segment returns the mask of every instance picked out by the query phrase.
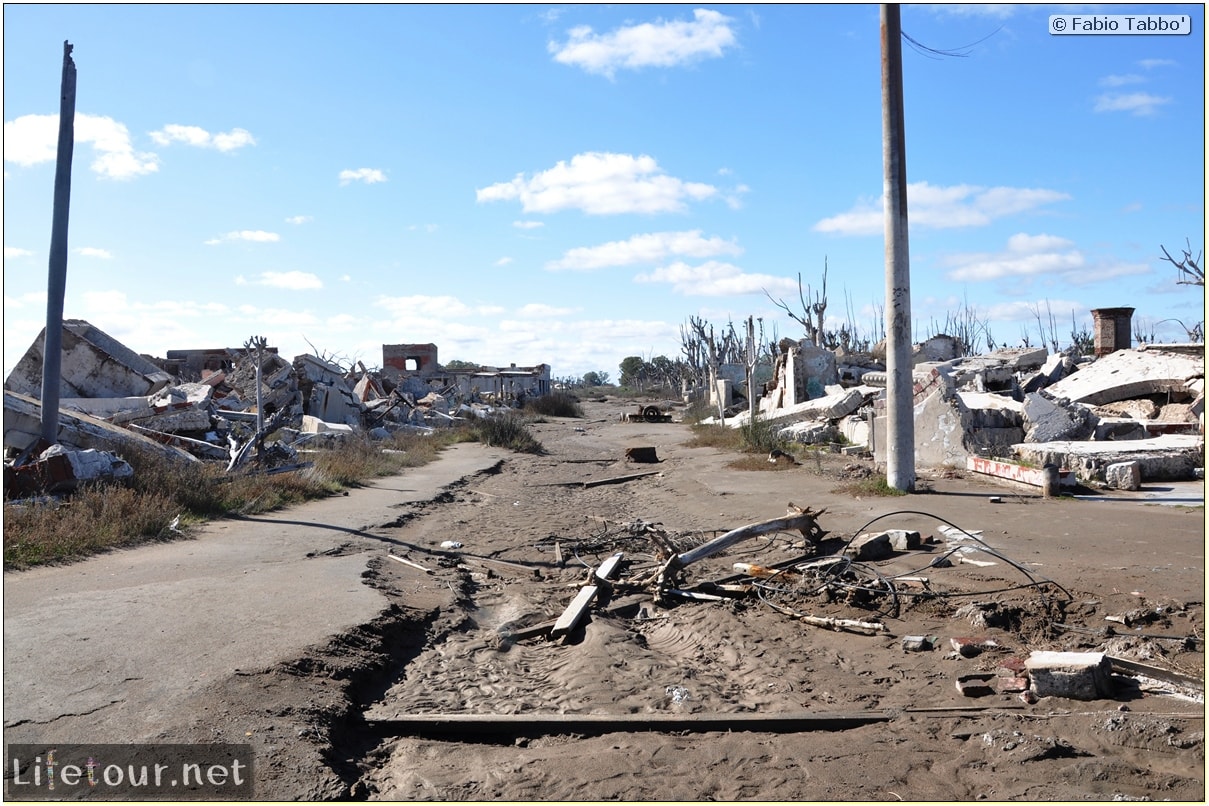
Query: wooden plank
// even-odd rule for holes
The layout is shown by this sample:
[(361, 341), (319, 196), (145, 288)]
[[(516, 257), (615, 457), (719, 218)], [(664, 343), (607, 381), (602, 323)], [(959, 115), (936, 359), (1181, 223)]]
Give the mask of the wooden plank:
[(620, 483), (662, 473), (662, 470), (654, 470), (645, 472), (610, 478), (582, 482), (583, 488), (589, 488), (602, 485)]
[(602, 580), (610, 580), (616, 572), (617, 568), (624, 556), (624, 552), (617, 552), (605, 560), (599, 567), (594, 576)]
[(417, 563), (390, 553), (386, 554), (389, 558), (401, 563), (429, 574), (433, 574), (433, 571)]
[[(514, 641), (548, 635), (554, 626), (555, 621), (548, 621), (518, 629), (514, 631), (500, 633), (502, 637)], [(601, 612), (612, 614), (619, 612), (645, 601), (649, 601), (649, 596), (645, 594), (637, 594), (615, 601)]]
[(389, 719), (367, 721), (367, 727), (379, 735), (454, 739), (464, 741), (511, 739), (519, 735), (542, 735), (557, 734), (598, 735), (611, 732), (687, 731), (698, 732), (719, 732), (742, 731), (793, 733), (842, 730), (892, 720), (891, 714), (883, 711), (824, 713), (799, 711), (768, 714), (745, 712), (718, 714), (660, 712), (616, 715), (608, 714), (408, 714)]
[(557, 638), (567, 635), (576, 625), (587, 611), (595, 599), (598, 592), (598, 586), (589, 585), (583, 587), (553, 626), (550, 633), (551, 638)]
[[(1203, 692), (1205, 688), (1204, 680), (1174, 671), (1114, 656), (1108, 656), (1108, 660), (1113, 671), (1135, 675), (1141, 675), (1162, 681), (1191, 688)], [(1121, 633), (1121, 635), (1128, 635), (1128, 633)]]
[(465, 561), (475, 561), (479, 563), (508, 569), (535, 576), (540, 576), (540, 569), (532, 565), (479, 556), (463, 554), (461, 558)]

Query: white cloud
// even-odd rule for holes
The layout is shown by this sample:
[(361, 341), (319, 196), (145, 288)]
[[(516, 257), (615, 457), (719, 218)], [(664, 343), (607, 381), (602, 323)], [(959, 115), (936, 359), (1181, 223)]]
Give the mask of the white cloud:
[(292, 290), (315, 290), (323, 288), (323, 282), (317, 275), (307, 272), (294, 271), (282, 272), (267, 271), (250, 280), (239, 275), (235, 281), (237, 285), (255, 285)]
[(1092, 262), (1067, 239), (1046, 234), (1036, 235), (1020, 233), (1009, 237), (1005, 251), (995, 253), (973, 253), (950, 255), (942, 262), (951, 269), (946, 274), (948, 279), (957, 282), (975, 282), (1016, 278), (1028, 281), (1034, 279), (1057, 280), (1076, 285), (1085, 285), (1102, 282), (1119, 277), (1150, 273), (1150, 268), (1144, 264), (1130, 264), (1112, 260)]
[[(46, 291), (31, 292), (15, 297), (5, 295), (4, 300), (4, 309), (19, 309), (29, 306), (33, 306), (44, 309), (48, 296)], [(45, 324), (44, 318), (41, 324)]]
[(93, 257), (101, 259), (112, 259), (113, 255), (107, 250), (99, 248), (89, 247), (80, 247), (73, 250), (79, 255), (87, 257)]
[(378, 169), (366, 168), (352, 170), (352, 169), (342, 170), (339, 175), (340, 185), (346, 185), (354, 181), (358, 181), (370, 184), (385, 182), (387, 181), (384, 172)]
[(313, 216), (305, 215), (298, 215), (285, 218), (285, 222), (294, 225), (299, 225), (312, 222), (314, 220)]
[(542, 318), (564, 316), (574, 313), (577, 309), (565, 307), (557, 307), (539, 303), (531, 303), (525, 305), (519, 310), (517, 315), (526, 318)]
[[(105, 178), (126, 179), (158, 171), (158, 158), (155, 153), (135, 152), (126, 126), (107, 117), (78, 113), (74, 119), (75, 144), (90, 143), (96, 155), (90, 166), (91, 170)], [(4, 160), (23, 166), (28, 166), (57, 160), (58, 114), (50, 115), (26, 115), (4, 123)]]
[(540, 228), (544, 226), (544, 222), (538, 221), (521, 221), (514, 221), (512, 226), (519, 229), (527, 230)]
[(618, 69), (639, 69), (647, 67), (672, 67), (694, 63), (709, 58), (720, 58), (726, 49), (736, 45), (737, 39), (731, 25), (732, 19), (716, 11), (695, 8), (692, 20), (660, 21), (621, 27), (608, 33), (596, 34), (590, 26), (578, 26), (569, 30), (565, 43), (550, 42), (547, 49), (559, 63), (580, 67), (590, 73), (601, 74), (611, 78)]
[(377, 307), (384, 308), (393, 315), (402, 319), (413, 317), (437, 319), (497, 315), (503, 312), (504, 308), (494, 305), (468, 305), (455, 297), (445, 295), (439, 296), (413, 295), (401, 297), (380, 296), (372, 303)]
[[(1072, 311), (1077, 318), (1086, 315), (1089, 311), (1086, 303), (1067, 300), (1042, 299), (1035, 302), (1025, 301), (1013, 301), (993, 304), (988, 308), (986, 317), (989, 321), (1004, 322), (1036, 323), (1038, 311), (1048, 325), (1048, 317), (1051, 312), (1055, 320), (1059, 323), (1069, 323)], [(1060, 324), (1064, 328), (1066, 324)]]
[[(989, 188), (971, 185), (933, 186), (926, 182), (908, 183), (907, 194), (910, 225), (940, 229), (962, 227), (983, 226), (998, 218), (1031, 210), (1041, 206), (1071, 198), (1068, 194), (1047, 189), (1000, 187)], [(814, 231), (844, 235), (863, 235), (882, 234), (884, 230), (884, 196), (875, 202), (861, 201), (847, 212), (821, 220), (813, 226)]]
[(276, 242), (280, 240), (280, 235), (276, 233), (264, 231), (233, 231), (217, 237), (208, 240), (204, 242), (207, 245), (215, 245), (227, 242), (236, 241), (263, 242)]
[(4, 246), (4, 259), (13, 259), (32, 256), (34, 253), (29, 250), (21, 248)]
[(717, 194), (717, 188), (706, 184), (687, 182), (664, 174), (653, 157), (601, 152), (587, 152), (574, 156), (569, 163), (560, 160), (556, 166), (527, 179), (520, 173), (510, 182), (498, 183), (476, 191), (477, 202), (520, 201), (525, 213), (550, 213), (565, 209), (578, 209), (590, 215), (678, 212), (686, 209), (685, 200), (702, 200)]
[(1125, 75), (1110, 75), (1100, 79), (1099, 84), (1106, 87), (1117, 87), (1140, 83), (1144, 83), (1146, 79), (1144, 77), (1134, 74), (1127, 74)]
[(1069, 240), (1047, 235), (1032, 236), (1022, 233), (1009, 237), (1006, 251), (999, 253), (976, 253), (953, 255), (945, 259), (945, 264), (956, 267), (947, 272), (948, 279), (959, 282), (993, 280), (1011, 276), (1020, 277), (1043, 275), (1054, 275), (1080, 269), (1085, 265), (1084, 257)]
[(1174, 60), (1162, 58), (1152, 58), (1137, 61), (1140, 66), (1147, 70), (1157, 68), (1155, 67), (1173, 66), (1177, 63)]
[(150, 137), (160, 146), (167, 146), (175, 142), (201, 148), (212, 148), (224, 152), (256, 144), (254, 137), (246, 130), (237, 127), (229, 132), (212, 134), (200, 127), (175, 124), (169, 124), (160, 129), (149, 133)]
[(257, 322), (259, 326), (296, 329), (300, 327), (317, 325), (320, 320), (311, 311), (299, 311), (291, 309), (260, 308), (250, 305), (241, 305), (238, 309), (240, 313)]
[(788, 293), (797, 289), (796, 280), (762, 274), (747, 274), (740, 268), (732, 264), (716, 261), (708, 261), (695, 267), (681, 261), (636, 276), (633, 281), (641, 283), (669, 283), (677, 293), (690, 296), (724, 296), (744, 294)]
[(1156, 96), (1149, 93), (1140, 92), (1124, 94), (1105, 94), (1098, 97), (1094, 108), (1095, 112), (1112, 112), (1119, 111), (1128, 112), (1137, 116), (1147, 116), (1152, 114), (1161, 106), (1171, 102), (1171, 98)]
[(625, 241), (617, 241), (591, 247), (580, 247), (569, 250), (560, 259), (548, 263), (546, 268), (552, 270), (565, 269), (586, 271), (612, 266), (621, 266), (642, 263), (653, 263), (675, 256), (702, 258), (724, 255), (740, 255), (744, 250), (734, 242), (716, 236), (703, 238), (700, 230), (677, 232), (661, 232), (636, 235)]
[(496, 261), (494, 265), (500, 267), (506, 266), (514, 262), (513, 258), (505, 256)]

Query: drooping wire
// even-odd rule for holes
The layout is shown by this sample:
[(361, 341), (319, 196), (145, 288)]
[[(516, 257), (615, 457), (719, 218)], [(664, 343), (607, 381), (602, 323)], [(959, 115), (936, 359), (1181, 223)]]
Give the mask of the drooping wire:
[(906, 31), (900, 32), (903, 38), (913, 50), (928, 58), (938, 59), (943, 57), (958, 58), (967, 58), (971, 50), (975, 47), (998, 33), (1003, 28), (1001, 26), (988, 35), (972, 43), (953, 49), (937, 49), (923, 44), (909, 35)]

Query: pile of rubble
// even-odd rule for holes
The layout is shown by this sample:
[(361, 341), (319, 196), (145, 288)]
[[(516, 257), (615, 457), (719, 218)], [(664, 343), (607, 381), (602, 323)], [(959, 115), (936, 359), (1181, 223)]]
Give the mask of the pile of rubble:
[(16, 494), (68, 491), (83, 479), (130, 474), (121, 452), (137, 446), (188, 461), (222, 461), (230, 470), (253, 465), (262, 470), (299, 467), (297, 447), (312, 440), (328, 441), (358, 434), (381, 440), (400, 430), (426, 434), (469, 417), (489, 417), (524, 398), (518, 394), (500, 404), (481, 402), (477, 387), (466, 388), (434, 373), (371, 372), (359, 361), (352, 372), (315, 355), (304, 354), (287, 361), (273, 348), (169, 351), (165, 360), (138, 354), (84, 320), (63, 322), (60, 399), (54, 443), (44, 441), (41, 396), (45, 331), (41, 334), (4, 382), (4, 434), (6, 489)]
[[(939, 335), (913, 348), (915, 456), (917, 465), (936, 468), (964, 468), (1038, 486), (1046, 465), (1058, 466), (1062, 484), (1091, 483), (1136, 490), (1143, 480), (1185, 480), (1204, 477), (1204, 344), (1144, 345), (1136, 349), (1118, 349), (1095, 356), (1049, 352), (1045, 347), (1004, 349), (980, 356), (960, 356), (957, 339)], [(772, 380), (765, 384), (756, 416), (778, 427), (782, 439), (809, 444), (832, 444), (849, 453), (871, 453), (877, 462), (886, 461), (886, 371), (877, 354), (844, 355), (803, 342), (783, 340)], [(740, 427), (750, 420), (745, 407), (726, 419), (727, 426)], [(719, 383), (715, 394), (729, 396), (730, 384)]]

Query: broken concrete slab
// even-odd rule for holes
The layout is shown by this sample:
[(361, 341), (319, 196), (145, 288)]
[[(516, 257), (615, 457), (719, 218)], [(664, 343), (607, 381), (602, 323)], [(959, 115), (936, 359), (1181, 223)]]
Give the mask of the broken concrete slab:
[[(96, 398), (144, 396), (155, 392), (172, 382), (172, 376), (105, 333), (84, 320), (64, 320), (62, 328), (62, 348), (60, 398)], [(4, 389), (36, 399), (41, 399), (45, 333), (44, 329), (11, 372), (4, 385)]]
[(1046, 389), (1051, 397), (1068, 399), (1075, 402), (1097, 405), (1154, 394), (1171, 392), (1189, 394), (1187, 382), (1204, 377), (1204, 355), (1195, 356), (1177, 352), (1164, 352), (1160, 347), (1147, 350), (1119, 350), (1080, 367), (1077, 371)]
[(88, 482), (108, 480), (124, 480), (134, 475), (133, 468), (123, 459), (110, 452), (93, 449), (83, 450), (68, 449), (61, 445), (52, 445), (40, 454), (36, 460), (20, 466), (5, 465), (5, 480), (6, 494), (19, 496), (53, 494), (71, 492)]
[(1139, 462), (1143, 481), (1162, 480), (1189, 480), (1194, 478), (1194, 469), (1204, 467), (1204, 442), (1202, 436), (1170, 434), (1143, 439), (1102, 442), (1080, 442), (1062, 441), (1046, 443), (1024, 443), (1012, 446), (1013, 452), (1028, 462), (1038, 465), (1052, 464), (1073, 470), (1079, 480), (1104, 482), (1107, 465), (1134, 460)]
[[(968, 470), (1018, 484), (1044, 489), (1047, 483), (1047, 473), (1042, 469), (1004, 461), (979, 457), (968, 457), (966, 466)], [(1069, 470), (1059, 470), (1059, 487), (1075, 487), (1077, 481), (1074, 473)]]
[[(181, 449), (161, 444), (149, 438), (93, 417), (60, 407), (59, 426), (54, 443), (81, 450), (96, 449), (120, 454), (125, 450), (139, 448), (175, 459), (189, 461), (198, 461), (193, 455)], [(21, 452), (41, 439), (41, 404), (37, 399), (5, 390), (4, 397), (4, 448)]]
[(1090, 438), (1094, 433), (1098, 419), (1090, 407), (1052, 397), (1040, 392), (1027, 395), (1025, 399), (1023, 409), (1025, 421), (1025, 442), (1049, 442), (1065, 440), (1080, 440)]

